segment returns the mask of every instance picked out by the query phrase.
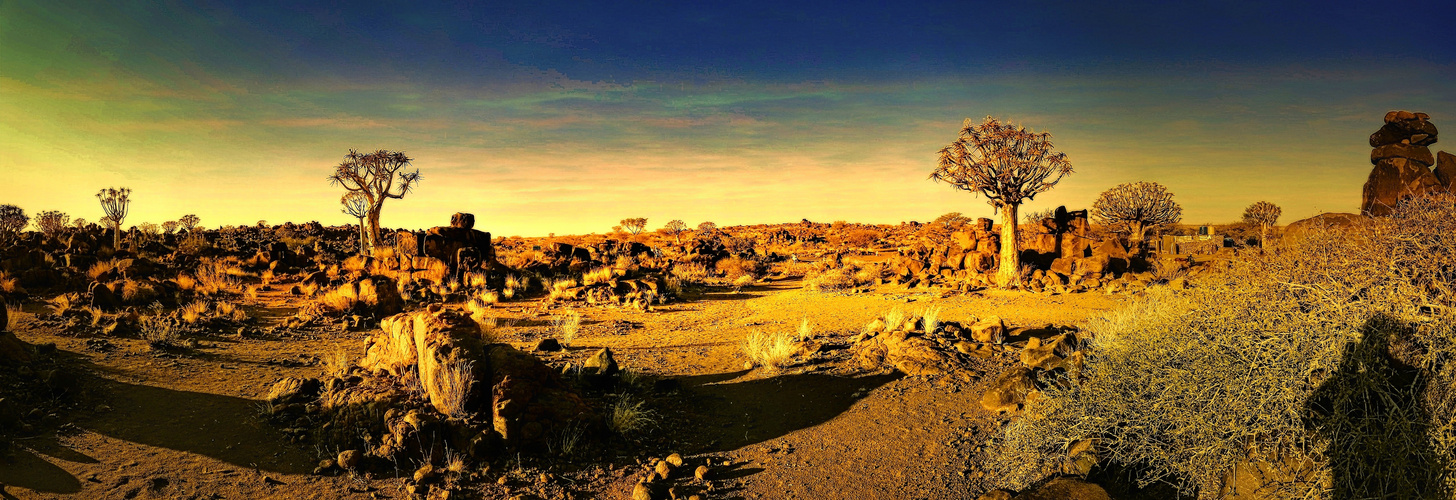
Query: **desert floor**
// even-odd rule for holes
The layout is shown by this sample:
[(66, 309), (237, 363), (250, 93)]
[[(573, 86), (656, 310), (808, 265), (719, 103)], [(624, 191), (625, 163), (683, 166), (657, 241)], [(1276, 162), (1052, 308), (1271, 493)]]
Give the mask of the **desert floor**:
[[(676, 452), (714, 467), (713, 481), (684, 481), (683, 490), (712, 498), (975, 499), (987, 489), (978, 468), (981, 446), (1003, 420), (977, 404), (986, 384), (1017, 359), (1010, 352), (968, 372), (925, 378), (862, 369), (844, 354), (845, 340), (877, 316), (897, 307), (912, 313), (937, 305), (944, 320), (959, 321), (999, 314), (1012, 327), (1075, 325), (1128, 299), (1093, 293), (1057, 295), (991, 291), (946, 295), (939, 291), (883, 287), (869, 293), (825, 294), (801, 289), (798, 279), (764, 282), (738, 292), (714, 287), (652, 312), (582, 306), (583, 331), (566, 351), (542, 356), (554, 364), (585, 358), (602, 347), (611, 347), (620, 365), (665, 379), (661, 395), (649, 401), (657, 416), (654, 428), (633, 442), (605, 443), (595, 457), (578, 461), (525, 457), (492, 466), (451, 498), (627, 498), (649, 459)], [(248, 307), (257, 323), (242, 334), (205, 338), (186, 353), (156, 353), (141, 340), (63, 337), (31, 317), (19, 320), (18, 337), (33, 344), (52, 343), (87, 369), (76, 375), (87, 393), (85, 407), (76, 409), (58, 433), (20, 441), (14, 459), (0, 470), (5, 496), (21, 498), (409, 498), (404, 479), (312, 475), (313, 466), (330, 454), (262, 421), (263, 400), (272, 383), (285, 376), (319, 377), (324, 355), (339, 346), (361, 355), (368, 332), (325, 328), (289, 331), (280, 326), (298, 304), (275, 290)], [(807, 317), (825, 349), (790, 368), (773, 373), (745, 369), (740, 344), (754, 330), (794, 329)], [(526, 350), (553, 331), (536, 301), (502, 303), (502, 339)]]

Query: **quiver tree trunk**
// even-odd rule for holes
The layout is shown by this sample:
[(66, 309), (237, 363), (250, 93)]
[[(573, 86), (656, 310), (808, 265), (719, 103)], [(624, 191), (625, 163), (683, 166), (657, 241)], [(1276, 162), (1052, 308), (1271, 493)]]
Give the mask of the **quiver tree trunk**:
[(1017, 220), (1018, 204), (1005, 204), (1001, 206), (1002, 220), (1001, 228), (1000, 265), (996, 278), (997, 284), (1004, 288), (1010, 288), (1019, 285), (1019, 269), (1020, 259), (1019, 244), (1017, 240)]

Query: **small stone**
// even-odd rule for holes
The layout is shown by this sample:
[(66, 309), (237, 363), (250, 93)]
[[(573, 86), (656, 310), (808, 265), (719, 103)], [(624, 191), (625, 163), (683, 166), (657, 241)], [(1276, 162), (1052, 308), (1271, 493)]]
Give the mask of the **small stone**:
[(609, 348), (603, 348), (584, 362), (583, 367), (599, 375), (610, 375), (618, 372), (618, 366)]
[(705, 481), (708, 480), (711, 474), (711, 469), (705, 465), (701, 465), (697, 467), (694, 474), (697, 479), (701, 481)]
[(358, 450), (349, 450), (341, 451), (337, 456), (337, 465), (342, 468), (352, 470), (357, 468), (362, 458), (362, 453)]
[(676, 453), (672, 453), (664, 460), (674, 468), (683, 466), (684, 461), (680, 454)]
[(534, 350), (538, 352), (554, 352), (562, 350), (562, 346), (556, 338), (546, 338), (539, 341), (535, 347)]
[(427, 463), (428, 464), (423, 465), (414, 473), (413, 478), (414, 482), (418, 484), (429, 480), (435, 477), (436, 472), (433, 466)]
[(663, 478), (671, 478), (672, 466), (668, 462), (664, 461), (660, 461), (656, 463), (655, 472)]

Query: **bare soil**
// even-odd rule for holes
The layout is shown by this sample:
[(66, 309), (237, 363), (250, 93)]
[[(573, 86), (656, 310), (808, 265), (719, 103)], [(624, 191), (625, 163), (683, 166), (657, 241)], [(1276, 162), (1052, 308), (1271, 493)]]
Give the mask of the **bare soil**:
[[(1002, 421), (977, 403), (987, 383), (1016, 360), (1010, 353), (965, 372), (933, 377), (908, 377), (886, 370), (866, 372), (846, 359), (847, 338), (893, 307), (913, 313), (937, 305), (948, 322), (999, 314), (1011, 326), (1073, 325), (1117, 305), (1123, 297), (1089, 293), (1060, 295), (991, 291), (945, 296), (939, 291), (883, 287), (870, 293), (826, 294), (801, 289), (799, 280), (781, 280), (742, 289), (708, 288), (651, 312), (583, 306), (583, 330), (565, 352), (542, 356), (553, 363), (584, 359), (602, 347), (611, 348), (621, 366), (659, 378), (650, 406), (657, 416), (654, 428), (635, 440), (604, 443), (590, 459), (554, 461), (525, 457), (487, 468), (453, 498), (628, 498), (650, 459), (680, 452), (692, 463), (710, 463), (715, 471), (710, 481), (679, 480), (680, 491), (715, 498), (974, 499), (987, 490), (978, 467), (982, 445)], [(325, 355), (339, 346), (360, 356), (366, 332), (327, 327), (291, 331), (280, 326), (298, 307), (295, 299), (273, 290), (247, 306), (256, 323), (241, 333), (200, 339), (193, 348), (161, 353), (139, 340), (120, 338), (76, 338), (34, 319), (38, 306), (18, 322), (17, 337), (32, 344), (52, 343), (79, 367), (76, 408), (46, 420), (56, 424), (18, 442), (0, 468), (6, 498), (410, 498), (404, 478), (313, 475), (315, 464), (332, 453), (264, 422), (264, 400), (271, 384), (283, 377), (319, 377)], [(824, 348), (791, 367), (779, 371), (748, 370), (739, 344), (754, 330), (793, 330), (807, 318)], [(528, 351), (538, 340), (555, 334), (536, 300), (502, 303), (502, 339)]]

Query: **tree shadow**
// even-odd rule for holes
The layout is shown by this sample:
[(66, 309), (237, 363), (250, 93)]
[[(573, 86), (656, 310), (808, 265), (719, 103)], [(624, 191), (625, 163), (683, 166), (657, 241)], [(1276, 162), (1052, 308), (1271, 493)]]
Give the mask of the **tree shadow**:
[[(73, 494), (81, 491), (81, 484), (78, 479), (62, 468), (42, 458), (32, 450), (14, 447), (0, 459), (0, 484), (19, 487), (37, 492), (57, 494)], [(8, 495), (0, 498), (15, 498)]]
[(1440, 489), (1440, 476), (1446, 465), (1429, 447), (1428, 428), (1431, 420), (1423, 402), (1428, 380), (1421, 370), (1397, 359), (1415, 333), (1408, 325), (1384, 315), (1370, 319), (1362, 328), (1363, 337), (1360, 342), (1347, 344), (1338, 369), (1312, 395), (1307, 406), (1306, 425), (1330, 441), (1328, 456), (1333, 473), (1332, 498), (1339, 500), (1363, 498), (1432, 498)]
[(852, 378), (813, 373), (787, 375), (736, 382), (731, 381), (746, 372), (679, 378), (687, 409), (684, 416), (692, 424), (680, 426), (677, 438), (687, 446), (691, 453), (710, 453), (728, 451), (773, 439), (830, 421), (846, 411), (875, 388), (897, 379), (900, 375), (882, 375)]

